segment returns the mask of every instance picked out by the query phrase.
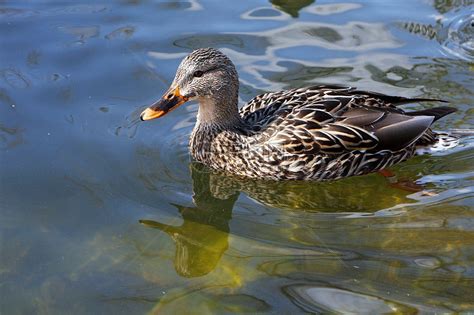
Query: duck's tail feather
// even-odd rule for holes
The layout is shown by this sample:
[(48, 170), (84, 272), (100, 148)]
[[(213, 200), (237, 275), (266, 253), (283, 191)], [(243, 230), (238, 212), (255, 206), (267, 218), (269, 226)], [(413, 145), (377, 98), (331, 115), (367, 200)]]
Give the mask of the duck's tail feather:
[(448, 101), (440, 99), (428, 98), (410, 98), (399, 96), (386, 95), (381, 93), (355, 90), (351, 93), (356, 94), (364, 94), (371, 97), (377, 98), (383, 100), (388, 103), (390, 103), (396, 106), (401, 105), (412, 103), (423, 102), (434, 102), (449, 103)]
[(457, 111), (457, 109), (452, 107), (444, 106), (440, 106), (442, 107), (438, 107), (427, 109), (416, 111), (406, 112), (407, 115), (414, 116), (430, 116), (434, 117), (434, 121), (436, 121), (441, 118), (449, 114)]
[(395, 105), (401, 105), (410, 103), (425, 102), (434, 102), (449, 103), (448, 101), (440, 99), (422, 98), (408, 98), (396, 96), (391, 96), (391, 102)]

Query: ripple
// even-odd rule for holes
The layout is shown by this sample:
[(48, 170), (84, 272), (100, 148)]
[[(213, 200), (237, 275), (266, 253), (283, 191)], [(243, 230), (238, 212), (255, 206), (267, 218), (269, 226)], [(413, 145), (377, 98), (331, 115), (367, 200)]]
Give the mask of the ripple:
[(421, 257), (423, 258), (418, 258), (413, 261), (417, 264), (417, 265), (421, 267), (430, 269), (434, 269), (442, 265), (439, 259), (434, 257)]
[(260, 7), (258, 8), (254, 8), (249, 11), (245, 13), (241, 16), (242, 19), (251, 20), (284, 20), (288, 19), (288, 16), (279, 11), (272, 8), (264, 7)]
[(117, 29), (106, 35), (105, 34), (105, 38), (109, 40), (120, 39), (126, 39), (131, 37), (135, 32), (135, 27), (131, 26), (125, 26)]
[(474, 61), (474, 12), (468, 15), (458, 16), (454, 18), (447, 24), (445, 28), (440, 31), (438, 38), (439, 41), (445, 51), (462, 59), (469, 61)]
[(14, 147), (23, 143), (24, 143), (23, 134), (24, 130), (18, 127), (8, 127), (0, 123), (0, 150), (12, 149)]
[(300, 285), (298, 286), (291, 286), (286, 288), (287, 293), (302, 307), (306, 310), (312, 312), (333, 312), (347, 314), (359, 314), (362, 309), (364, 313), (377, 314), (399, 312), (403, 313), (417, 311), (411, 307), (403, 305), (377, 297), (353, 292), (336, 288), (320, 287), (315, 287)]
[(218, 296), (220, 300), (224, 302), (225, 308), (224, 306), (223, 311), (240, 312), (267, 312), (271, 310), (271, 306), (264, 301), (253, 296), (245, 294), (223, 294)]
[(31, 84), (25, 75), (20, 72), (19, 70), (15, 69), (2, 69), (4, 70), (0, 70), (0, 74), (3, 78), (6, 83), (13, 88), (26, 88), (30, 86)]
[(82, 43), (91, 38), (97, 37), (99, 35), (100, 31), (100, 26), (94, 25), (87, 25), (85, 26), (63, 26), (57, 27), (57, 31), (58, 30), (66, 34), (68, 34), (74, 36), (78, 41), (82, 42)]
[(338, 3), (336, 4), (324, 4), (314, 6), (307, 9), (307, 12), (310, 13), (318, 15), (330, 15), (343, 13), (349, 11), (358, 9), (362, 7), (362, 5), (361, 4), (353, 3)]
[(0, 8), (0, 17), (15, 18), (29, 18), (35, 16), (61, 16), (66, 15), (87, 14), (105, 12), (107, 9), (107, 7), (103, 5), (84, 5), (81, 4), (77, 5), (73, 5), (53, 6), (47, 9), (36, 9), (38, 10), (11, 7)]

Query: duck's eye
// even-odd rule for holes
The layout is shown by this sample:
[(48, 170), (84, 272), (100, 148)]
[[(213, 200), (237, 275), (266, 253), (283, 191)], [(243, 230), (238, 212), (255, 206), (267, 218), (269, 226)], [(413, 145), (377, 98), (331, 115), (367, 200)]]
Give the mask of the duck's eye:
[(198, 70), (199, 71), (195, 71), (193, 74), (194, 77), (201, 77), (203, 74), (203, 72)]

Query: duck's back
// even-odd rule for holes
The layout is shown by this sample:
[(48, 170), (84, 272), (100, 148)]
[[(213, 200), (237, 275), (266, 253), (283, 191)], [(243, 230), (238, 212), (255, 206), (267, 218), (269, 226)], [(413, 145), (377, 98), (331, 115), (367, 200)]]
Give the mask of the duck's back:
[(436, 101), (427, 99), (411, 99), (357, 90), (353, 88), (334, 86), (315, 86), (306, 88), (264, 94), (256, 97), (241, 109), (241, 115), (253, 134), (251, 142), (262, 165), (272, 165), (273, 169), (267, 169), (270, 177), (294, 179), (330, 179), (362, 174), (382, 169), (411, 157), (418, 143), (428, 144), (436, 139), (435, 135), (429, 128), (432, 122), (456, 110), (448, 107), (439, 107), (434, 109), (415, 112), (406, 112), (395, 106), (412, 102), (427, 101)]

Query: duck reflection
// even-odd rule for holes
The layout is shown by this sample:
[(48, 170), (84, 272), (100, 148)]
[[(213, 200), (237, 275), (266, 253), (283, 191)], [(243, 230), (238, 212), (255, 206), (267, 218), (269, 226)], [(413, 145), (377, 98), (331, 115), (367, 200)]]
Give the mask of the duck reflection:
[(213, 196), (222, 199), (227, 198), (236, 192), (242, 192), (259, 203), (270, 207), (292, 211), (319, 212), (362, 212), (367, 213), (389, 208), (401, 203), (411, 203), (415, 201), (409, 195), (421, 191), (423, 187), (414, 183), (412, 174), (407, 174), (399, 180), (394, 173), (389, 171), (389, 175), (373, 174), (349, 178), (343, 180), (323, 182), (307, 181), (269, 181), (231, 177), (227, 175), (214, 173), (210, 177), (210, 189)]
[(146, 226), (158, 229), (166, 233), (174, 240), (176, 247), (174, 262), (175, 269), (178, 274), (185, 277), (197, 277), (205, 275), (214, 270), (222, 256), (228, 247), (229, 222), (231, 219), (233, 206), (240, 193), (236, 192), (222, 199), (214, 196), (211, 191), (210, 186), (210, 175), (209, 170), (202, 165), (197, 163), (191, 165), (194, 196), (193, 194), (193, 201), (196, 207), (187, 207), (179, 205), (175, 205), (178, 209), (184, 221), (181, 226), (173, 226), (150, 220), (140, 220), (140, 222)]
[(203, 165), (198, 163), (191, 163), (190, 167), (193, 186), (193, 196), (194, 208), (174, 204), (185, 222), (180, 226), (174, 226), (151, 220), (139, 220), (143, 225), (161, 230), (169, 235), (175, 243), (176, 247), (174, 262), (175, 268), (178, 274), (185, 277), (197, 277), (205, 275), (215, 269), (225, 251), (228, 250), (229, 223), (232, 218), (233, 207), (241, 191), (263, 205), (290, 211), (333, 212), (373, 212), (405, 202), (414, 202), (406, 196), (411, 192), (393, 187), (384, 177), (376, 174), (331, 182), (318, 182), (286, 181), (280, 182), (256, 180), (232, 177), (228, 175), (213, 172)]

